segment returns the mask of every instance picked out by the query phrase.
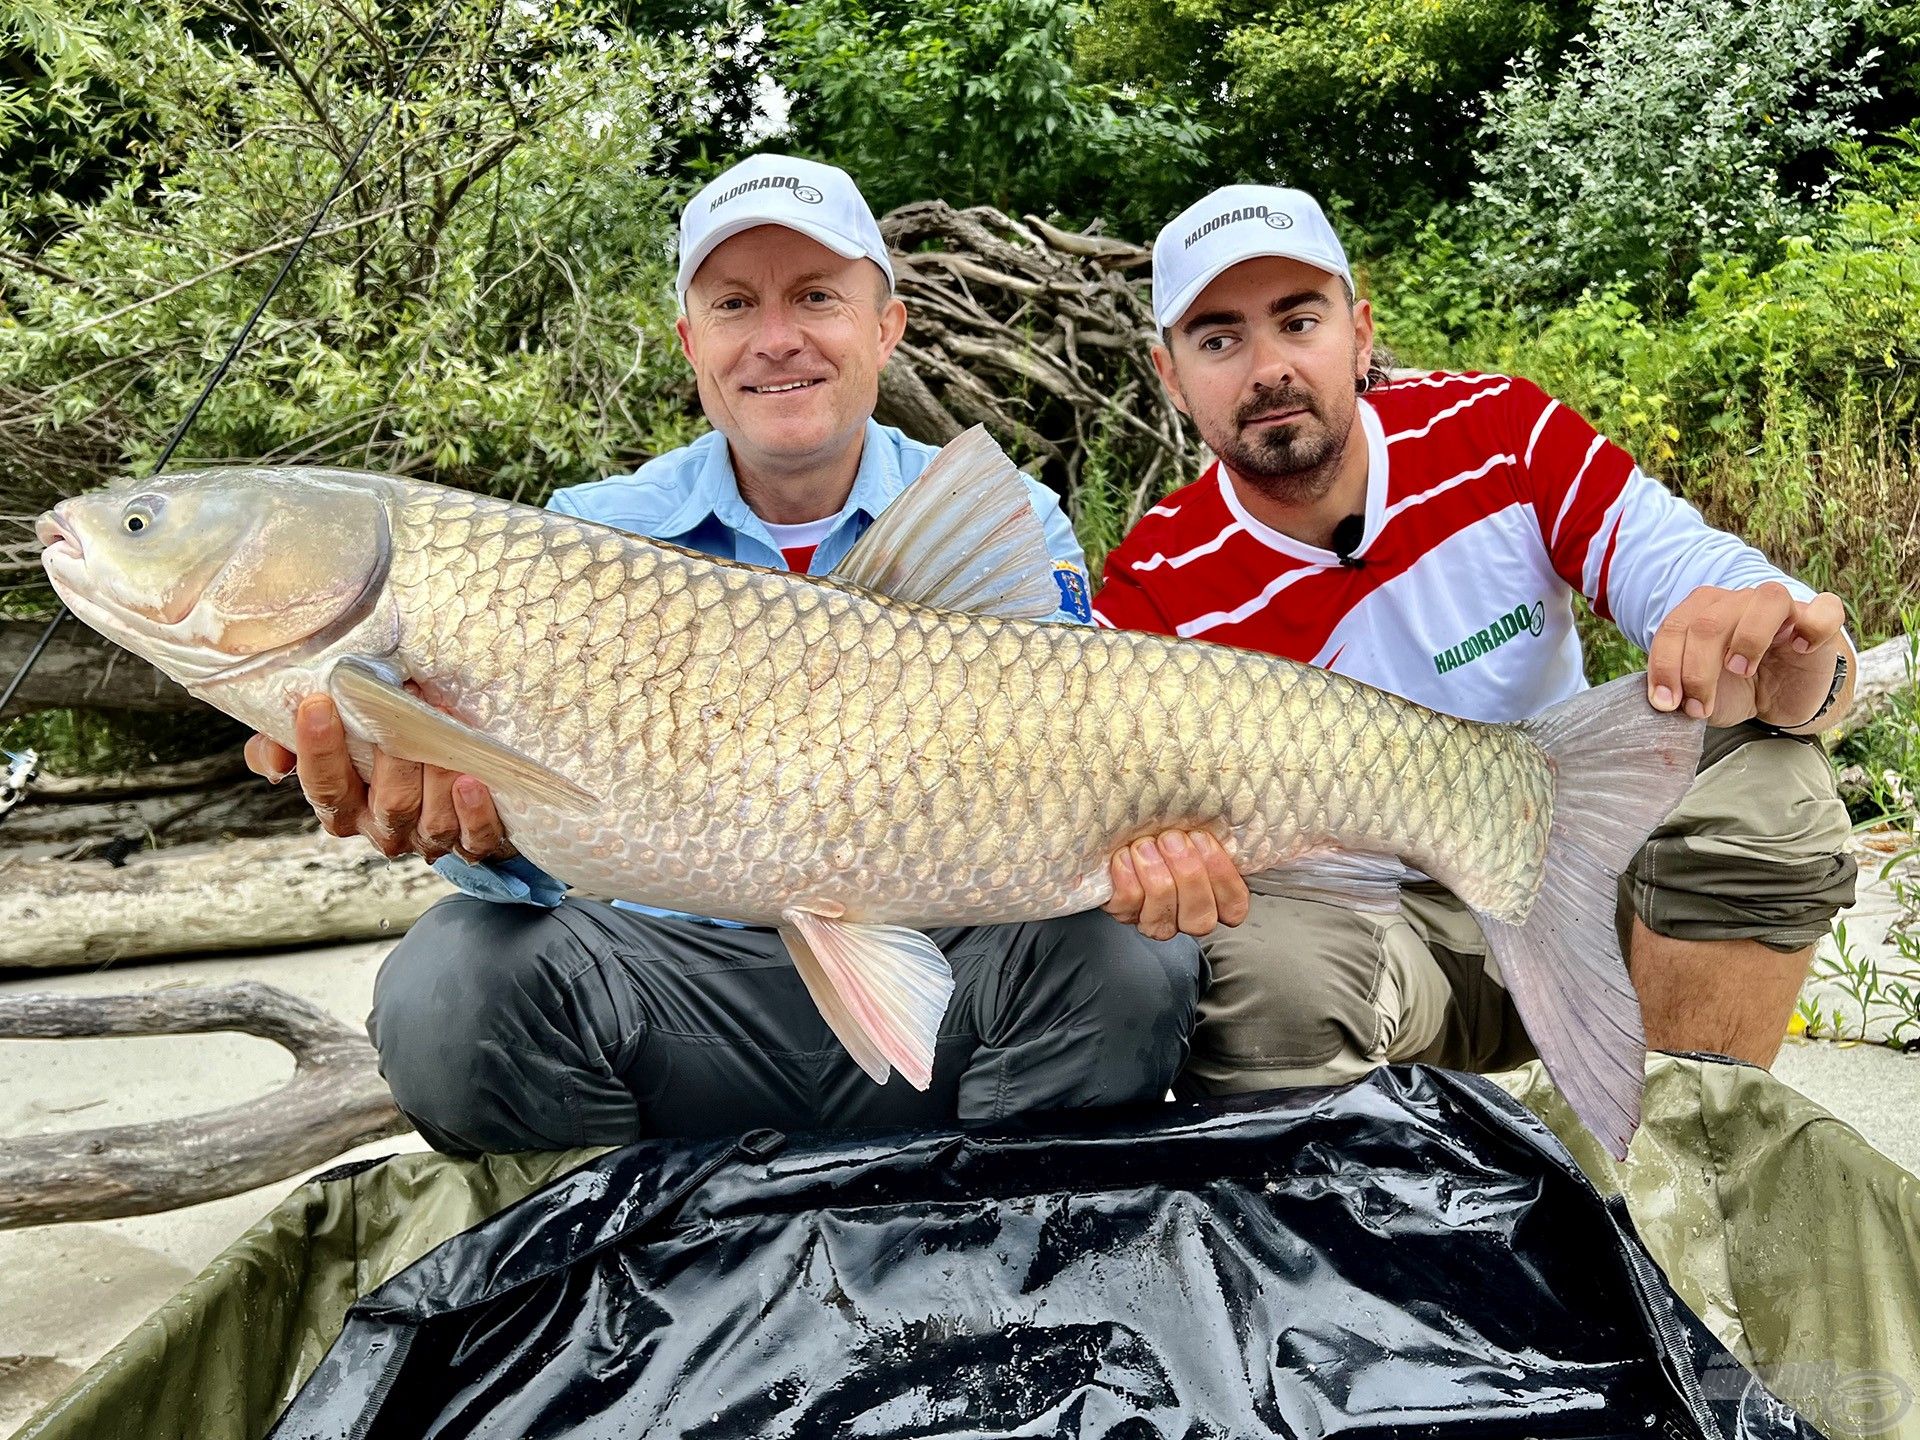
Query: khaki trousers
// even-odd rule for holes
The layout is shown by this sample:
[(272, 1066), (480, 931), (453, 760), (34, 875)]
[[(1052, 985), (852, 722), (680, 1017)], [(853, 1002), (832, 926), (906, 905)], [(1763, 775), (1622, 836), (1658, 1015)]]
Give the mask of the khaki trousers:
[[(1399, 915), (1367, 914), (1257, 890), (1241, 926), (1218, 930), (1202, 944), (1213, 976), (1201, 1003), (1190, 1062), (1175, 1089), (1186, 1097), (1352, 1080), (1382, 1062), (1418, 1062), (1465, 1070), (1509, 1069), (1535, 1055), (1471, 912), (1445, 888), (1428, 882), (1403, 888)], [(1749, 725), (1710, 732), (1696, 783), (1635, 857), (1619, 885), (1618, 924), (1623, 954), (1635, 914), (1656, 933), (1684, 940), (1753, 939), (1786, 954), (1824, 937), (1839, 909), (1852, 903), (1856, 865), (1844, 848), (1851, 824), (1820, 746)]]

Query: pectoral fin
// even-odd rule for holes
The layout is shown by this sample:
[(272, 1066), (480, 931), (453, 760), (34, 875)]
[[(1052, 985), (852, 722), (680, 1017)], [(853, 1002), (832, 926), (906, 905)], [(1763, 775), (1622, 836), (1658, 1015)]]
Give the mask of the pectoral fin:
[(1326, 849), (1312, 850), (1279, 867), (1246, 876), (1250, 889), (1258, 893), (1331, 904), (1346, 909), (1376, 913), (1398, 912), (1400, 885), (1423, 877), (1392, 856)]
[(955, 987), (951, 970), (935, 944), (921, 932), (898, 926), (848, 922), (792, 907), (782, 912), (781, 934), (825, 1020), (853, 1058), (876, 1083), (885, 1083), (890, 1067), (898, 1070), (916, 1089), (925, 1091), (930, 1084), (938, 1029)]
[(473, 775), (493, 789), (567, 810), (588, 811), (599, 805), (599, 798), (557, 772), (424, 702), (388, 677), (375, 662), (352, 656), (337, 661), (329, 676), (328, 689), (345, 723), (392, 756)]

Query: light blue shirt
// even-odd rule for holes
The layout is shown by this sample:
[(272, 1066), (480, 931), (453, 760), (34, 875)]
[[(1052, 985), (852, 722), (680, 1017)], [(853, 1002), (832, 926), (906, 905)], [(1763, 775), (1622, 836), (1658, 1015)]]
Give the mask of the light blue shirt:
[[(741, 496), (724, 436), (711, 431), (692, 443), (647, 462), (637, 472), (555, 491), (547, 505), (553, 511), (619, 528), (725, 559), (779, 569), (788, 567), (770, 532)], [(885, 506), (918, 477), (938, 449), (869, 419), (857, 472), (849, 496), (812, 558), (809, 573), (823, 576), (838, 564)], [(1044, 531), (1061, 603), (1054, 620), (1086, 624), (1090, 618), (1090, 594), (1084, 554), (1054, 492), (1029, 477), (1023, 477)], [(434, 867), (462, 890), (487, 900), (557, 906), (565, 886), (525, 860), (475, 867), (450, 854)], [(617, 901), (619, 907), (663, 916), (681, 913)]]

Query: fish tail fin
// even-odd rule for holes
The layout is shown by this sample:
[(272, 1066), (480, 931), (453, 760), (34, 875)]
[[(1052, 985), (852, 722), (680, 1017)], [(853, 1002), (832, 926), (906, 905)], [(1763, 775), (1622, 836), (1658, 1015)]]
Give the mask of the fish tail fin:
[(1636, 673), (1580, 693), (1518, 727), (1545, 751), (1555, 771), (1555, 798), (1541, 888), (1524, 920), (1511, 924), (1483, 915), (1478, 917), (1525, 1027), (1553, 1080), (1581, 1119), (1616, 1159), (1622, 1159), (1640, 1118), (1646, 1043), (1639, 1002), (1622, 955), (1616, 925), (1618, 879), (1648, 835), (1676, 805), (1695, 779), (1705, 724), (1682, 714), (1654, 711), (1645, 698), (1645, 677)]

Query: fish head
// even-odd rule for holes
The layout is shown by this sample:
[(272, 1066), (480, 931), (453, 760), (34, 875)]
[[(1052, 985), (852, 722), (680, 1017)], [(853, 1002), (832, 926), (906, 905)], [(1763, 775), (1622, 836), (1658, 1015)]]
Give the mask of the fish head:
[(387, 490), (380, 477), (333, 471), (234, 466), (124, 481), (61, 502), (37, 521), (42, 564), (56, 592), (78, 618), (190, 688), (262, 668), (276, 657), (311, 650), (351, 628), (374, 606), (386, 578), (392, 541)]

